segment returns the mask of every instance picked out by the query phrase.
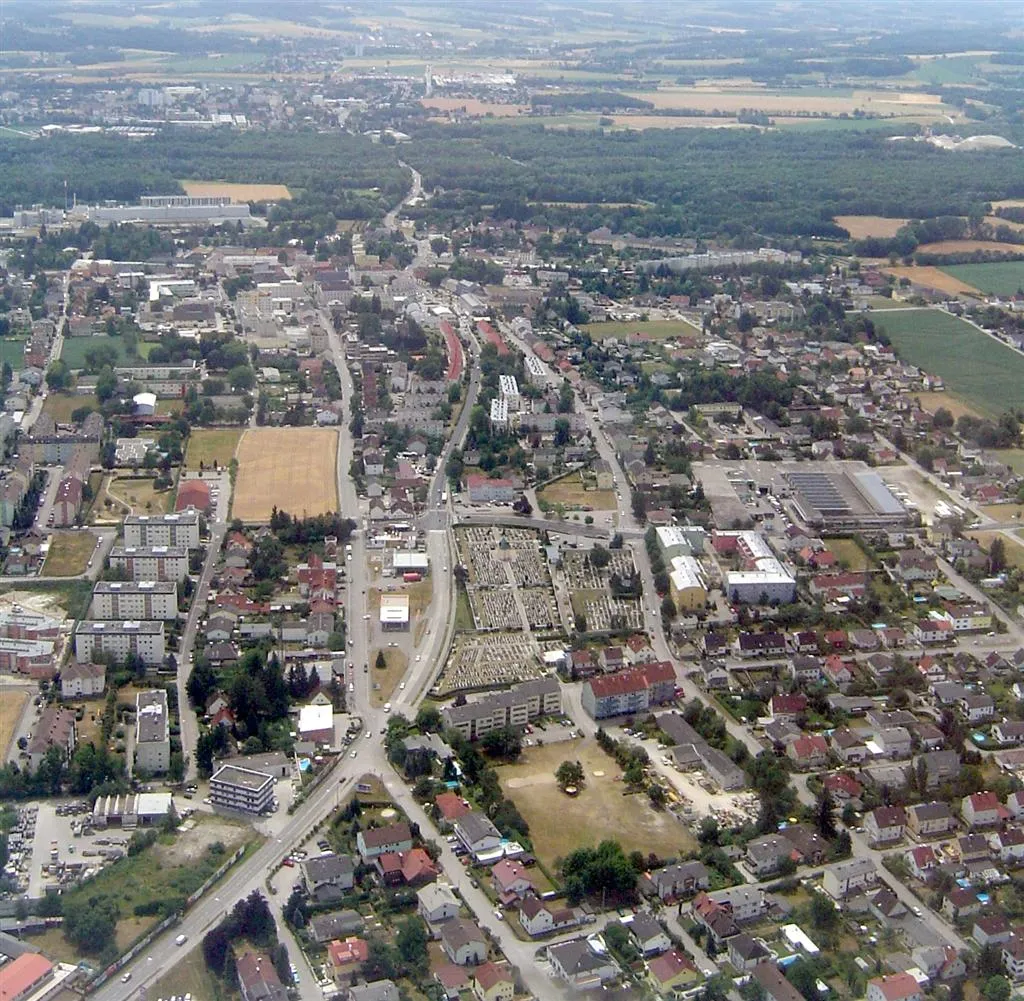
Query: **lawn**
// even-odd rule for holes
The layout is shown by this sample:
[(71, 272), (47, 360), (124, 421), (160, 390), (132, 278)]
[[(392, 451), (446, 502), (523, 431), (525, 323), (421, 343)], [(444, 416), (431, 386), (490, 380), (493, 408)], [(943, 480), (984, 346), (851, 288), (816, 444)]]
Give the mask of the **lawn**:
[(844, 538), (828, 539), (825, 546), (840, 561), (845, 563), (851, 571), (860, 571), (868, 568), (869, 562), (867, 556), (855, 540)]
[(106, 491), (109, 495), (132, 509), (132, 513), (140, 514), (153, 513), (167, 513), (171, 508), (175, 494), (173, 489), (158, 491), (154, 489), (154, 479), (144, 477), (132, 478), (123, 478), (113, 477), (107, 482)]
[(656, 340), (666, 340), (678, 337), (685, 339), (692, 339), (700, 333), (699, 328), (688, 322), (682, 320), (674, 321), (633, 321), (625, 322), (611, 321), (586, 324), (583, 328), (595, 340), (615, 337), (620, 338), (638, 334)]
[(4, 362), (8, 363), (15, 372), (25, 367), (24, 352), (26, 338), (20, 337), (0, 338), (0, 366)]
[(993, 454), (998, 461), (1004, 463), (1018, 475), (1024, 475), (1024, 449), (1016, 448), (1018, 449), (1002, 449), (994, 450)]
[(79, 370), (84, 367), (86, 353), (97, 348), (104, 347), (112, 348), (117, 351), (119, 364), (125, 362), (129, 358), (123, 338), (104, 335), (84, 337), (67, 337), (63, 339), (60, 358), (67, 364), (70, 369)]
[(72, 422), (72, 413), (79, 409), (90, 406), (94, 409), (97, 409), (95, 397), (91, 396), (81, 396), (73, 394), (55, 393), (49, 393), (43, 405), (43, 412), (50, 416), (57, 423), (67, 424)]
[(41, 571), (42, 577), (73, 577), (85, 572), (89, 561), (96, 547), (96, 536), (87, 531), (62, 531), (53, 533), (50, 540), (50, 549)]
[(955, 419), (964, 416), (981, 417), (982, 415), (974, 408), (958, 397), (946, 392), (925, 392), (914, 394), (915, 399), (919, 401), (923, 410), (933, 415), (938, 409), (943, 408), (949, 411)]
[(999, 522), (1004, 522), (1014, 520), (1021, 520), (1024, 516), (1024, 503), (1012, 503), (992, 504), (979, 506), (979, 510), (985, 515)]
[(538, 494), (538, 500), (547, 504), (573, 509), (612, 510), (616, 508), (615, 492), (611, 490), (585, 489), (581, 474), (576, 471), (544, 487)]
[(1024, 287), (1024, 260), (987, 263), (944, 266), (941, 270), (987, 294), (1003, 296), (1013, 296)]
[(916, 309), (900, 312), (881, 312), (872, 315), (875, 325), (889, 337), (897, 351), (904, 360), (942, 378), (949, 390), (964, 397), (966, 401), (983, 413), (996, 417), (1010, 407), (1024, 407), (1024, 356), (989, 337), (969, 324), (943, 311), (931, 309)]
[(457, 599), (455, 619), (455, 630), (473, 632), (475, 628), (472, 612), (467, 593), (464, 587), (457, 587)]
[[(618, 767), (614, 759), (604, 753), (593, 740), (570, 740), (525, 749), (518, 764), (499, 767), (498, 772), (503, 791), (516, 805), (529, 825), (534, 852), (549, 869), (556, 869), (556, 861), (578, 847), (595, 845), (605, 839), (616, 839), (631, 850), (635, 848), (646, 854), (653, 851), (661, 857), (677, 856), (695, 847), (695, 841), (687, 829), (670, 813), (653, 809), (643, 795), (624, 795)], [(569, 799), (557, 786), (553, 774), (563, 760), (579, 761), (585, 769), (585, 783), (578, 796)], [(536, 729), (534, 735), (543, 742), (545, 732)]]
[(201, 463), (208, 466), (216, 463), (222, 466), (229, 465), (234, 456), (237, 445), (242, 433), (242, 429), (201, 429), (192, 431), (189, 437), (184, 466), (194, 469), (198, 468)]
[(20, 688), (5, 684), (4, 689), (4, 696), (0, 701), (0, 753), (6, 761), (8, 746), (12, 740), (14, 731), (31, 691), (28, 687)]
[(370, 679), (373, 685), (371, 692), (371, 705), (378, 708), (390, 700), (398, 684), (408, 669), (408, 657), (402, 649), (386, 647), (383, 651), (387, 667), (382, 669), (376, 668), (376, 659), (380, 650), (372, 650), (370, 657)]
[(1012, 537), (1005, 533), (980, 531), (973, 531), (968, 533), (969, 537), (974, 539), (987, 552), (996, 536), (1004, 540), (1006, 560), (1009, 565), (1018, 569), (1024, 570), (1024, 544), (1015, 541)]

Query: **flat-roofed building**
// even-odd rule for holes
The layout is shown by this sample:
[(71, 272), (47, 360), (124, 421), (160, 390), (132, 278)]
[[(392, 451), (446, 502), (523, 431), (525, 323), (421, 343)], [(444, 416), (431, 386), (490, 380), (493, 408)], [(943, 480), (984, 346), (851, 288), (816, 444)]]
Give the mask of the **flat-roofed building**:
[(183, 547), (187, 549), (198, 549), (200, 544), (200, 517), (198, 512), (193, 509), (180, 512), (161, 515), (129, 515), (124, 522), (124, 538), (126, 546), (146, 547), (161, 546)]
[(410, 622), (410, 609), (409, 596), (405, 594), (382, 594), (380, 598), (379, 623), (382, 630), (389, 631), (408, 630)]
[(707, 601), (708, 591), (703, 571), (699, 562), (691, 556), (682, 555), (672, 558), (669, 572), (670, 594), (677, 610), (694, 612), (704, 608)]
[(177, 581), (100, 581), (95, 584), (90, 614), (95, 619), (173, 620), (177, 618), (178, 610)]
[(159, 546), (143, 547), (126, 546), (112, 548), (109, 558), (110, 569), (123, 571), (132, 581), (154, 580), (159, 581), (182, 581), (189, 573), (189, 560), (188, 549), (184, 547)]
[(166, 692), (162, 688), (138, 692), (136, 703), (135, 767), (153, 774), (165, 773), (170, 769), (170, 738), (168, 709)]
[(75, 629), (75, 658), (80, 663), (96, 661), (99, 653), (123, 660), (130, 655), (138, 656), (147, 667), (158, 667), (163, 663), (165, 655), (164, 624), (159, 621), (125, 620), (82, 620)]
[(273, 776), (266, 773), (229, 764), (220, 767), (210, 778), (210, 798), (213, 805), (218, 807), (256, 815), (271, 810), (275, 780)]
[(562, 713), (561, 687), (555, 678), (543, 678), (525, 682), (506, 692), (495, 693), (461, 706), (449, 705), (442, 708), (442, 717), (446, 725), (458, 731), (468, 739), (473, 740), (492, 730), (507, 726), (522, 727), (541, 716), (558, 715)]

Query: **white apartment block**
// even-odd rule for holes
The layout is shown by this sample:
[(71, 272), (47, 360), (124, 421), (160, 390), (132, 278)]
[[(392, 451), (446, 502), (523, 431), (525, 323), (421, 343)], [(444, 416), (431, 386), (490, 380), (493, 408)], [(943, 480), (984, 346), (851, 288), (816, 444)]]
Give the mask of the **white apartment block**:
[(259, 814), (271, 809), (275, 780), (271, 775), (258, 771), (233, 765), (222, 765), (210, 778), (210, 800), (214, 806), (251, 814)]
[(527, 353), (524, 359), (524, 366), (527, 379), (531, 384), (541, 386), (546, 382), (548, 374), (548, 370), (544, 363), (533, 354)]
[(90, 614), (92, 619), (149, 620), (173, 620), (177, 618), (177, 581), (169, 581), (97, 582), (94, 588)]
[(156, 667), (162, 664), (165, 656), (164, 625), (159, 621), (118, 620), (108, 621), (82, 620), (75, 629), (75, 659), (80, 663), (95, 661), (98, 655), (112, 656), (122, 661), (131, 654), (137, 655), (148, 666)]
[(508, 429), (509, 425), (509, 409), (507, 401), (503, 398), (495, 398), (491, 400), (490, 409), (490, 424), (493, 431), (504, 431)]
[(135, 767), (156, 774), (168, 771), (170, 764), (170, 727), (166, 692), (161, 689), (142, 691), (137, 694), (135, 748)]
[(122, 570), (134, 581), (182, 581), (188, 575), (189, 565), (188, 548), (182, 547), (155, 546), (157, 547), (113, 547), (110, 553), (109, 562), (111, 569)]
[(161, 515), (129, 515), (124, 522), (124, 539), (126, 547), (155, 547), (159, 546), (182, 547), (190, 550), (200, 548), (200, 523), (198, 511), (188, 510), (177, 513)]
[(499, 375), (499, 390), (501, 399), (505, 401), (509, 410), (514, 412), (519, 410), (521, 404), (519, 387), (516, 377), (511, 375)]

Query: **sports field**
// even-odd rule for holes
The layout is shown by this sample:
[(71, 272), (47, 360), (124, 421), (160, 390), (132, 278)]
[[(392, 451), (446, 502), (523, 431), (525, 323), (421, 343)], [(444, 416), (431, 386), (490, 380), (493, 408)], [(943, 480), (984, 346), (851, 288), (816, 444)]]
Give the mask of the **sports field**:
[(875, 325), (886, 333), (902, 358), (932, 374), (941, 376), (950, 392), (960, 396), (984, 415), (997, 416), (1011, 407), (1024, 407), (1024, 356), (954, 316), (939, 310), (923, 308), (900, 311), (882, 311), (871, 315)]
[(656, 340), (666, 340), (674, 338), (692, 339), (700, 332), (698, 327), (684, 320), (660, 320), (656, 321), (609, 321), (586, 324), (583, 328), (594, 340), (609, 338), (624, 338), (634, 335), (640, 335)]
[(1014, 296), (1024, 287), (1024, 261), (1006, 261), (990, 263), (954, 265), (944, 267), (940, 269), (958, 280), (966, 283), (987, 294), (1003, 296)]
[(310, 516), (338, 510), (336, 464), (338, 433), (334, 428), (260, 428), (245, 431), (237, 448), (238, 471), (235, 485), (232, 512), (233, 516), (249, 523), (268, 523), (274, 506), (295, 516)]

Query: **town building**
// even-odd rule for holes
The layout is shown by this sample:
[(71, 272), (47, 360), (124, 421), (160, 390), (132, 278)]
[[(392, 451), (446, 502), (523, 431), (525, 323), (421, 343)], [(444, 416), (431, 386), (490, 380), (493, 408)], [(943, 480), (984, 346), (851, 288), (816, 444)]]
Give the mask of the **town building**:
[(135, 768), (153, 774), (167, 773), (170, 766), (170, 726), (166, 692), (160, 688), (139, 692), (136, 697)]
[(178, 614), (177, 581), (98, 581), (94, 587), (90, 614), (93, 619), (148, 620), (175, 620)]
[(200, 548), (200, 515), (196, 510), (192, 510), (162, 515), (130, 515), (125, 518), (123, 531), (125, 547), (156, 547), (161, 546), (185, 548), (190, 550)]
[(122, 661), (129, 656), (137, 657), (148, 667), (158, 667), (164, 663), (165, 654), (164, 623), (159, 621), (117, 620), (105, 621), (83, 620), (76, 627), (74, 637), (75, 658), (80, 663), (96, 661), (101, 656), (110, 656)]
[(128, 578), (134, 581), (182, 581), (189, 574), (189, 561), (188, 550), (183, 547), (115, 547), (110, 550), (109, 563), (111, 569), (123, 571)]
[(215, 807), (255, 815), (263, 814), (272, 809), (275, 780), (272, 776), (263, 772), (226, 763), (216, 770), (210, 780), (210, 801)]
[(492, 730), (509, 726), (523, 728), (526, 724), (544, 716), (554, 716), (562, 713), (561, 687), (555, 678), (544, 678), (525, 682), (506, 692), (495, 693), (461, 706), (447, 705), (442, 709), (442, 718), (446, 726), (456, 730), (468, 739), (473, 740)]

